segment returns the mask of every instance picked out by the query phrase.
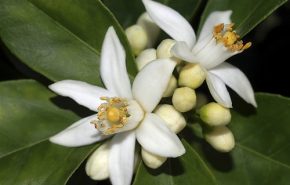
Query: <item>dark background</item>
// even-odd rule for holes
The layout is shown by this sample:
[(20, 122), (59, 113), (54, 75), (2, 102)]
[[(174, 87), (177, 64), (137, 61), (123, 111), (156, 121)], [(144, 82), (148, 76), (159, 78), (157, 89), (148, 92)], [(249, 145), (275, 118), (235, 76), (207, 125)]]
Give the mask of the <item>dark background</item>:
[[(290, 3), (288, 2), (277, 10), (257, 27), (253, 30), (243, 39), (245, 42), (250, 41), (253, 43), (252, 47), (241, 54), (234, 56), (228, 61), (237, 66), (247, 75), (252, 84), (255, 91), (258, 92), (266, 92), (280, 94), (286, 96), (290, 96), (290, 80), (288, 66), (290, 62)], [(13, 62), (13, 57), (1, 42), (0, 47), (0, 81), (25, 78), (35, 78), (36, 74), (24, 68), (24, 74), (23, 71), (24, 65), (17, 62)], [(42, 82), (49, 83), (45, 78), (42, 78)], [(20, 67), (22, 72), (19, 72)]]

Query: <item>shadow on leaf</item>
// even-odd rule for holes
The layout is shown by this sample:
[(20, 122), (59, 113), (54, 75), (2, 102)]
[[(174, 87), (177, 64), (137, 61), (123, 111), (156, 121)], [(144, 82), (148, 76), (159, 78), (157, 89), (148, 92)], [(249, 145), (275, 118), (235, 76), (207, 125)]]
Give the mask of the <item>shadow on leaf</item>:
[(82, 117), (86, 117), (96, 113), (76, 103), (71, 99), (66, 97), (57, 96), (50, 99), (55, 105), (62, 109), (69, 110), (73, 112), (79, 116)]
[(234, 166), (233, 160), (231, 154), (232, 153), (225, 153), (219, 152), (217, 151), (213, 148), (201, 137), (201, 133), (196, 133), (201, 131), (200, 129), (196, 129), (198, 126), (198, 124), (192, 124), (182, 131), (182, 135), (185, 140), (189, 143), (190, 143), (193, 148), (202, 156), (207, 163), (214, 168), (219, 171), (226, 172), (228, 172), (232, 170)]
[(156, 169), (152, 169), (148, 167), (145, 165), (143, 166), (146, 166), (146, 170), (149, 171), (147, 172), (154, 176), (157, 176), (163, 173), (164, 173), (171, 176), (177, 176), (183, 174), (185, 172), (181, 162), (180, 159), (181, 158), (168, 158), (166, 162), (160, 167)]

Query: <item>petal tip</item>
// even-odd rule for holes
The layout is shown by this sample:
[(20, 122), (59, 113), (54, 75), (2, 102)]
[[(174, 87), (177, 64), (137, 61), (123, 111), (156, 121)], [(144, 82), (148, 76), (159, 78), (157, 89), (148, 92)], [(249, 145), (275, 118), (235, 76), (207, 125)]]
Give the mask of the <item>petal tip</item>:
[(55, 144), (62, 145), (62, 142), (60, 141), (58, 136), (56, 135), (49, 138), (49, 140), (50, 142)]
[(183, 145), (181, 143), (181, 147), (179, 151), (178, 152), (176, 157), (183, 156), (181, 155), (185, 154), (186, 151)]
[(114, 37), (116, 34), (116, 32), (113, 26), (109, 26), (108, 31), (107, 29), (106, 38), (107, 36)]
[(223, 11), (219, 11), (222, 13), (229, 14), (230, 17), (233, 11), (231, 10), (225, 10)]
[(255, 98), (249, 103), (252, 104), (256, 109), (258, 107), (257, 103), (255, 99)]
[(65, 83), (69, 83), (73, 80), (61, 80), (63, 81), (59, 81), (52, 84), (48, 86), (49, 89), (57, 93), (59, 93), (59, 92), (62, 88), (63, 87), (67, 84)]
[(108, 27), (107, 31), (105, 35), (105, 39), (103, 40), (108, 40), (106, 39), (114, 37), (116, 36), (116, 32), (113, 26), (109, 26), (109, 29)]

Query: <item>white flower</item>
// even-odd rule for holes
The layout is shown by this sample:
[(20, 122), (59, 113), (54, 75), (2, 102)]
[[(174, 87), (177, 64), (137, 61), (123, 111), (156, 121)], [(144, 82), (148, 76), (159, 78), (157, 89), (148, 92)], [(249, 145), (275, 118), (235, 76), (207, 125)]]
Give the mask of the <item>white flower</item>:
[(148, 13), (152, 20), (164, 31), (170, 36), (178, 42), (176, 44), (171, 51), (174, 56), (188, 62), (198, 64), (203, 67), (203, 68), (206, 73), (206, 81), (213, 98), (219, 103), (226, 107), (232, 107), (231, 99), (228, 91), (225, 85), (227, 85), (231, 88), (247, 102), (257, 107), (253, 90), (249, 81), (242, 71), (228, 63), (224, 62), (228, 58), (241, 52), (249, 47), (251, 43), (243, 44), (238, 35), (232, 29), (233, 25), (231, 22), (230, 18), (232, 11), (216, 11), (211, 13), (207, 18), (196, 41), (195, 32), (187, 21), (176, 11), (162, 4), (149, 0), (142, 0)]
[(135, 146), (135, 138), (145, 150), (157, 155), (165, 157), (177, 157), (184, 154), (185, 150), (177, 135), (168, 128), (162, 119), (152, 112), (159, 102), (166, 88), (176, 63), (166, 59), (159, 60), (148, 65), (141, 71), (138, 74), (133, 82), (132, 89), (126, 69), (125, 54), (124, 50), (113, 28), (111, 26), (107, 32), (103, 43), (101, 55), (100, 74), (106, 89), (88, 84), (80, 81), (68, 80), (61, 81), (50, 85), (50, 89), (63, 96), (71, 97), (77, 103), (99, 113), (80, 120), (56, 135), (50, 138), (51, 142), (70, 147), (74, 147), (86, 145), (99, 141), (111, 135), (115, 134), (111, 140), (109, 158), (109, 173), (112, 184), (117, 185), (126, 185), (130, 184), (133, 173), (134, 154)]

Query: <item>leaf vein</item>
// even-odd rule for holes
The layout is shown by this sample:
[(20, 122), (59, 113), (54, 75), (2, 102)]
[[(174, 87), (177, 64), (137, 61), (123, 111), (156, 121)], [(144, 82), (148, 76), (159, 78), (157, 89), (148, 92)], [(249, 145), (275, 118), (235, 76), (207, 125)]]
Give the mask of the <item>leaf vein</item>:
[(289, 169), (290, 171), (290, 166), (286, 164), (284, 164), (281, 162), (273, 159), (273, 158), (266, 156), (261, 153), (254, 150), (248, 147), (244, 146), (241, 144), (237, 143), (237, 147), (238, 146), (242, 149), (254, 154), (263, 158), (266, 160), (268, 160), (278, 165), (280, 165), (284, 167)]
[(56, 25), (62, 29), (67, 33), (83, 44), (87, 47), (92, 51), (98, 55), (100, 55), (100, 52), (96, 49), (94, 48), (86, 42), (71, 31), (64, 26), (58, 21), (52, 17), (46, 12), (42, 9), (29, 0), (26, 1), (28, 2), (34, 7), (44, 14), (52, 20)]

